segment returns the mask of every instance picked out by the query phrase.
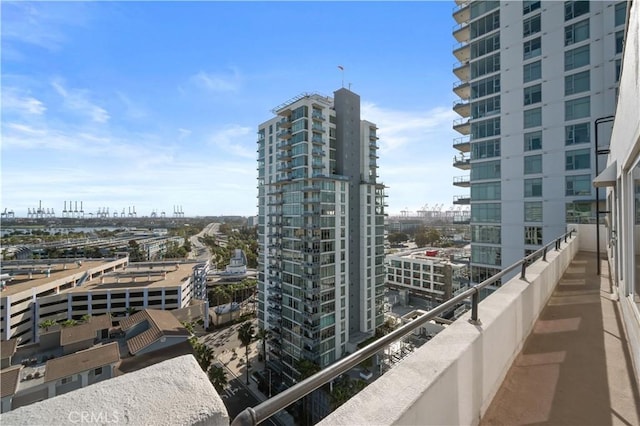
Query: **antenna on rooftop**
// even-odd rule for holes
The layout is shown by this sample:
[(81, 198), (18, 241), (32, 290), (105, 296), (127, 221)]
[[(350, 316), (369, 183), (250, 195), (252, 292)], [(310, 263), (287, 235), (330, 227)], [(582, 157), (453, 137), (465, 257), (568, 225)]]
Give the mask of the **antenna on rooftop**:
[(344, 88), (344, 67), (340, 65), (338, 65), (338, 69), (342, 70), (341, 71), (342, 81), (342, 86), (340, 87)]

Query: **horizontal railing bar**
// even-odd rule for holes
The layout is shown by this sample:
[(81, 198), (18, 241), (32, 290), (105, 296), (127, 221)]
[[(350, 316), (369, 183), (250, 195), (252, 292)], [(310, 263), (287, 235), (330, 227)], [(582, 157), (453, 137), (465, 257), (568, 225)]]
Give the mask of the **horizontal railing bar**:
[[(540, 249), (482, 282), (477, 284), (429, 311), (417, 318), (333, 364), (275, 396), (266, 400), (254, 407), (248, 407), (234, 418), (231, 426), (252, 426), (258, 424), (342, 374), (383, 349), (391, 343), (405, 336), (450, 308), (476, 294), (482, 289), (496, 282), (504, 276), (519, 267), (526, 264), (530, 259), (551, 246), (557, 244), (557, 239)], [(558, 238), (566, 241), (567, 236), (571, 237), (574, 231), (573, 229)]]

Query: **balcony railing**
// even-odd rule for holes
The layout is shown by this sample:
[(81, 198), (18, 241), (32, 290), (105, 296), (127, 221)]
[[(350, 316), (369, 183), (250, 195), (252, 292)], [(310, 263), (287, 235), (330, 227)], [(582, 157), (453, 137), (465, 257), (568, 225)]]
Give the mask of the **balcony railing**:
[(329, 366), (312, 376), (252, 408), (248, 408), (241, 412), (232, 422), (232, 426), (244, 426), (255, 425), (267, 419), (317, 389), (381, 351), (392, 343), (406, 336), (443, 313), (454, 308), (459, 304), (471, 298), (471, 315), (469, 322), (475, 325), (481, 324), (478, 312), (478, 305), (480, 301), (480, 291), (484, 288), (495, 284), (501, 279), (514, 271), (520, 270), (520, 278), (526, 281), (526, 273), (527, 267), (537, 260), (541, 259), (546, 262), (547, 253), (551, 250), (559, 251), (563, 243), (567, 243), (575, 231), (571, 230), (535, 252), (506, 268), (499, 273), (461, 293), (428, 312), (424, 312), (421, 316), (361, 349)]

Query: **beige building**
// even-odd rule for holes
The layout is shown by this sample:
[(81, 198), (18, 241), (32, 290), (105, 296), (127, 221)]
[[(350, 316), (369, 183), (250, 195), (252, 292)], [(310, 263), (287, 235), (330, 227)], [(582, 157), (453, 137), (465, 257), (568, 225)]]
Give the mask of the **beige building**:
[(2, 388), (2, 413), (6, 412), (16, 408), (59, 395), (108, 379), (115, 376), (115, 367), (120, 361), (118, 343), (113, 342), (105, 345), (98, 346), (68, 355), (47, 360), (45, 364), (27, 365), (21, 364), (5, 369), (0, 372)]
[(3, 273), (9, 270), (13, 277), (5, 284), (0, 299), (0, 339), (20, 338), (20, 344), (38, 341), (38, 327), (45, 320), (60, 321), (71, 319), (80, 319), (85, 315), (94, 316), (111, 313), (115, 321), (133, 311), (147, 308), (165, 310), (174, 310), (191, 306), (194, 296), (193, 264), (180, 264), (173, 262), (163, 262), (130, 264), (126, 258), (78, 262), (71, 260), (15, 261), (8, 265), (3, 264)]

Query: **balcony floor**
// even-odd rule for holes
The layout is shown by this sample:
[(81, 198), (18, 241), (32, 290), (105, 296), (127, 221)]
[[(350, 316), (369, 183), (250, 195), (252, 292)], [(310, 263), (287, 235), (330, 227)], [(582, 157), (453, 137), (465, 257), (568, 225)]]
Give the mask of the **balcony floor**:
[(612, 298), (610, 277), (607, 261), (601, 262), (602, 274), (598, 278), (594, 253), (579, 252), (570, 264), (545, 307), (482, 420), (480, 425), (640, 425), (640, 398), (620, 317), (619, 306)]

